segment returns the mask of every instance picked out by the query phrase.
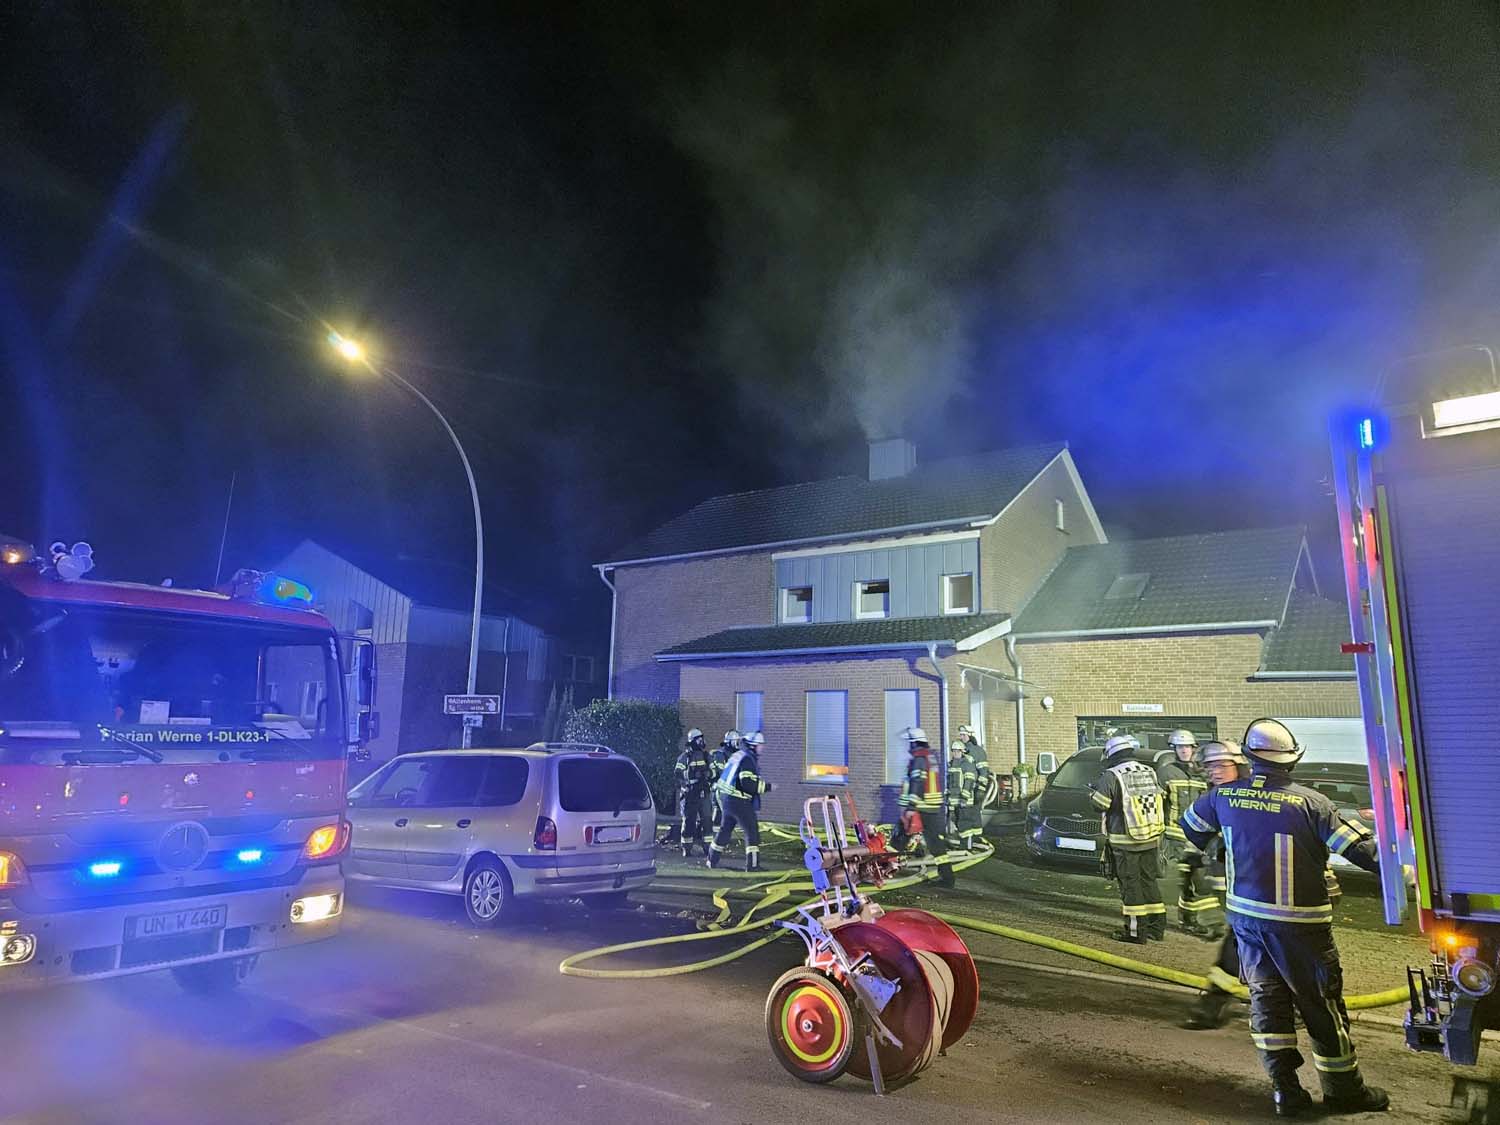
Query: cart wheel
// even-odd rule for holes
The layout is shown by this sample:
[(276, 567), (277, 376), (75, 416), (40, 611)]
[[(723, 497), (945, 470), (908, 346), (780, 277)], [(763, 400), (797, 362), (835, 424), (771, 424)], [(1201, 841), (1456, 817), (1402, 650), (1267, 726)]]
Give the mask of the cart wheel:
[(820, 1084), (833, 1081), (845, 1072), (858, 1041), (854, 1013), (841, 988), (827, 976), (813, 969), (798, 967), (783, 974), (772, 986), (765, 1009), (766, 1028), (773, 1052), (785, 1070), (803, 1081)]

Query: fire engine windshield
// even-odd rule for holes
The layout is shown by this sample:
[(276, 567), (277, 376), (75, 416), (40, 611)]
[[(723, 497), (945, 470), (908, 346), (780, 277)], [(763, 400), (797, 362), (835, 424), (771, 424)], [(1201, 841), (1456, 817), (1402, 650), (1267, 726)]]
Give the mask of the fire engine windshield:
[(253, 622), (11, 598), (0, 599), (0, 761), (80, 764), (170, 760), (211, 761), (335, 757), (343, 754), (345, 737), (335, 639), (324, 631)]

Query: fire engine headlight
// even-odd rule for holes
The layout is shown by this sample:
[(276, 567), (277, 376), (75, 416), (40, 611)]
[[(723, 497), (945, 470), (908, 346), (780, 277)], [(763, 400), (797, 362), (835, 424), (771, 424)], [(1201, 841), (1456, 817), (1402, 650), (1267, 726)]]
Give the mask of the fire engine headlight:
[(1451, 971), (1453, 982), (1459, 990), (1474, 998), (1482, 998), (1494, 990), (1496, 983), (1496, 972), (1492, 966), (1470, 955), (1466, 954), (1457, 959), (1453, 965)]
[(341, 894), (329, 894), (302, 898), (293, 902), (290, 911), (290, 921), (297, 924), (313, 923), (337, 916), (341, 911)]
[(36, 951), (36, 938), (29, 934), (11, 934), (0, 936), (0, 966), (23, 964), (31, 960)]

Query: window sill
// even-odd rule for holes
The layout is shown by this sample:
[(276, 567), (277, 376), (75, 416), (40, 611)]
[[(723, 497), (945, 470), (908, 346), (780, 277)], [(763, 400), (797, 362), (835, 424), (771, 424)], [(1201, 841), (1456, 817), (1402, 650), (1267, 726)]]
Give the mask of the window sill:
[(800, 779), (799, 784), (807, 786), (817, 786), (821, 787), (828, 786), (847, 787), (848, 783), (847, 778), (843, 779), (821, 778), (813, 779), (806, 778)]

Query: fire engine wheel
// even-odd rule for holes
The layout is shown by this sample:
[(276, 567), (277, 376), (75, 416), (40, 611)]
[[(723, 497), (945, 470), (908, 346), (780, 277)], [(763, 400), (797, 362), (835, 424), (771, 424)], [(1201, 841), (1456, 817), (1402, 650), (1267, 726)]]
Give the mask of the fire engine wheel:
[(178, 985), (186, 991), (202, 995), (216, 995), (231, 992), (246, 980), (256, 965), (258, 957), (252, 956), (206, 962), (172, 968), (172, 974)]
[(766, 1028), (773, 1052), (783, 1067), (794, 1076), (806, 1082), (820, 1084), (834, 1081), (847, 1069), (859, 1040), (852, 1007), (841, 988), (824, 974), (805, 967), (788, 970), (777, 980), (769, 994), (765, 1011)]

